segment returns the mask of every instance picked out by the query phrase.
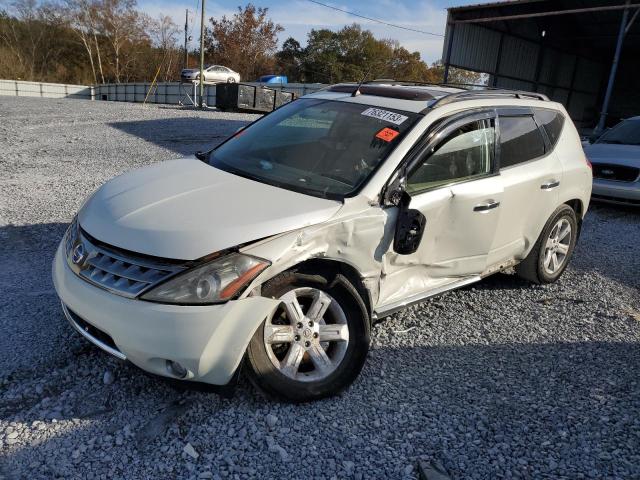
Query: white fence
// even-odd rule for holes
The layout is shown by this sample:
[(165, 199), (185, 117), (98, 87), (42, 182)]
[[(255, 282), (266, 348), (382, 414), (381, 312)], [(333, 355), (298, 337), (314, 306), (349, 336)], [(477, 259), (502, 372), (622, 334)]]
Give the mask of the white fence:
[(7, 80), (0, 80), (0, 96), (17, 96), (34, 97), (57, 98), (68, 98), (93, 99), (93, 87), (89, 86), (35, 82)]
[[(175, 104), (196, 102), (198, 84), (171, 82), (163, 82), (152, 86), (150, 83), (103, 84), (94, 86), (95, 100), (131, 102), (142, 102), (147, 98), (147, 103)], [(296, 97), (308, 94), (326, 87), (324, 84), (303, 84), (299, 83), (281, 84), (263, 84), (251, 82), (242, 82), (251, 85), (258, 86), (262, 85), (269, 88), (294, 93)], [(207, 105), (215, 106), (216, 86), (212, 84), (205, 84), (204, 93), (204, 101)]]
[[(106, 84), (91, 86), (7, 80), (0, 80), (0, 95), (14, 96), (54, 98), (73, 98), (103, 101), (138, 102), (144, 102), (146, 97), (147, 103), (170, 104), (190, 104), (197, 103), (197, 85), (189, 83), (165, 82), (153, 85), (149, 83), (138, 83)], [(294, 93), (296, 97), (302, 96), (324, 88), (325, 84), (306, 84), (300, 83), (278, 84), (266, 84), (243, 82), (255, 86), (263, 85), (269, 88)], [(204, 95), (204, 100), (207, 105), (215, 106), (216, 89), (214, 84), (205, 84)]]

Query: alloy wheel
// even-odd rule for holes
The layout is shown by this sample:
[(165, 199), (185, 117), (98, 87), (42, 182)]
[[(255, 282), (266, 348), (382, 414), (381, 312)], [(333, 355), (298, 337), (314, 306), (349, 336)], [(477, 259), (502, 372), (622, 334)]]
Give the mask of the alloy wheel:
[(322, 380), (332, 374), (338, 367), (344, 358), (349, 342), (349, 330), (344, 310), (336, 300), (324, 291), (309, 287), (301, 287), (289, 291), (280, 297), (281, 305), (272, 316), (265, 321), (263, 340), (268, 357), (280, 373), (293, 380), (306, 382)]
[(545, 245), (543, 265), (546, 273), (552, 275), (559, 271), (565, 263), (571, 243), (572, 237), (572, 230), (570, 222), (566, 218), (562, 218), (555, 224), (550, 233)]

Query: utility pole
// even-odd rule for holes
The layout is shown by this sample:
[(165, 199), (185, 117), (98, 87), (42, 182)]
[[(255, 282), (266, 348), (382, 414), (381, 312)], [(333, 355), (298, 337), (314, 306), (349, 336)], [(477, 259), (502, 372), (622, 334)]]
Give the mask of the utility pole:
[(203, 108), (204, 103), (203, 99), (204, 95), (204, 42), (205, 27), (204, 29), (205, 21), (205, 0), (201, 0), (201, 16), (200, 49), (200, 65), (199, 88), (199, 108)]
[(184, 39), (184, 69), (188, 68), (188, 14), (189, 12), (187, 8), (185, 11)]

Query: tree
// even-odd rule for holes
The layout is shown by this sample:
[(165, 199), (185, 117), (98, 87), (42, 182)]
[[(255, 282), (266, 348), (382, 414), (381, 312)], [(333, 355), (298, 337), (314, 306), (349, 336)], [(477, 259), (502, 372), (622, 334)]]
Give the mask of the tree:
[[(452, 67), (449, 68), (448, 83), (464, 85), (483, 85), (483, 77), (481, 73)], [(444, 66), (441, 60), (432, 64), (432, 69), (436, 72), (441, 82), (444, 81)]]
[(83, 68), (77, 60), (77, 53), (72, 41), (72, 33), (49, 6), (40, 4), (33, 0), (16, 0), (10, 4), (9, 12), (0, 12), (0, 77), (40, 81), (45, 79), (51, 74), (61, 81), (67, 81), (77, 75), (83, 76)]
[[(439, 82), (438, 72), (428, 66), (420, 57), (419, 52), (410, 52), (400, 45), (398, 41), (387, 39), (376, 39), (369, 30), (364, 30), (356, 23), (335, 32), (327, 29), (313, 30), (309, 32), (307, 45), (297, 56), (301, 58), (299, 72), (290, 74), (291, 78), (299, 81), (322, 82), (359, 81), (363, 79), (388, 78), (426, 82)], [(283, 46), (283, 50), (277, 54), (278, 57), (292, 54), (285, 51)]]
[(237, 13), (231, 18), (223, 16), (221, 20), (210, 18), (211, 27), (206, 30), (205, 46), (207, 58), (213, 62), (223, 64), (239, 72), (243, 78), (253, 79), (262, 74), (269, 73), (275, 65), (274, 56), (277, 49), (277, 35), (284, 30), (282, 26), (275, 23), (267, 17), (268, 8), (257, 8), (249, 2), (244, 8), (238, 7)]
[[(65, 0), (63, 4), (58, 6), (61, 15), (66, 21), (68, 25), (78, 38), (82, 45), (87, 55), (91, 69), (94, 83), (98, 84), (98, 79), (96, 71), (96, 61), (97, 61), (102, 84), (105, 80), (102, 65), (102, 57), (100, 47), (98, 40), (98, 18), (100, 9), (100, 5), (97, 0)], [(94, 50), (96, 58), (94, 61)]]
[(304, 51), (298, 41), (291, 37), (289, 37), (284, 42), (280, 51), (276, 53), (276, 63), (279, 73), (283, 74), (292, 79), (299, 77), (299, 74), (302, 63)]
[(180, 48), (178, 42), (180, 30), (170, 16), (160, 15), (157, 20), (150, 20), (148, 30), (152, 43), (155, 48), (154, 63), (155, 68), (153, 72), (157, 71), (161, 73), (158, 78), (159, 81), (171, 81), (177, 77), (181, 55)]
[(124, 78), (127, 82), (131, 76), (135, 76), (134, 66), (141, 49), (149, 46), (149, 38), (146, 29), (148, 25), (148, 17), (136, 10), (136, 0), (101, 0), (99, 6), (99, 32), (105, 39), (111, 50), (109, 60), (112, 70), (112, 76), (116, 83), (120, 83)]

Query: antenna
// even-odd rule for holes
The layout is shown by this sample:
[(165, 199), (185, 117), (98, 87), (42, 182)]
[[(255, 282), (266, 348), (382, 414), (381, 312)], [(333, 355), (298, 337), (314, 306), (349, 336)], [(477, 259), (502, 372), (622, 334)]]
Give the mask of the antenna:
[(350, 96), (355, 97), (361, 94), (360, 89), (360, 88), (366, 79), (368, 77), (372, 67), (371, 65), (362, 78), (357, 87), (356, 90), (354, 90)]

